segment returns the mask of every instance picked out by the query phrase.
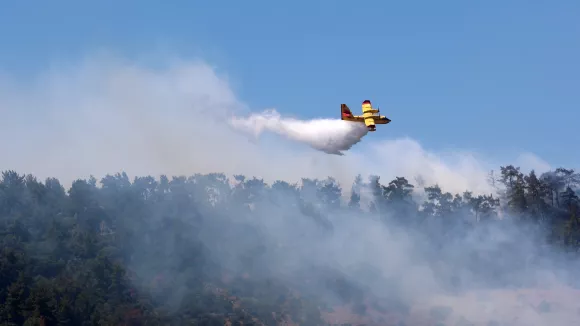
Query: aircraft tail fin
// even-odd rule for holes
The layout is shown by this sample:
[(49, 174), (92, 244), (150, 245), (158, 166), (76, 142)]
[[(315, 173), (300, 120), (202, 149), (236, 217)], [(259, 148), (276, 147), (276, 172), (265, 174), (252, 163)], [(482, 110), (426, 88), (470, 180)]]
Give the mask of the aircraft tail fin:
[(343, 120), (346, 118), (352, 118), (353, 116), (352, 112), (346, 104), (341, 104), (341, 120)]

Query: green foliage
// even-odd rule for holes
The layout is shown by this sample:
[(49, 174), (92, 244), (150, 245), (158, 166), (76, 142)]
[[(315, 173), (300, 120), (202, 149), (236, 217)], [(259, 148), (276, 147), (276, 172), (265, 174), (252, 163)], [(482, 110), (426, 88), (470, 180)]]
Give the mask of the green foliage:
[[(57, 179), (49, 178), (43, 183), (28, 175), (20, 175), (14, 171), (3, 171), (0, 183), (0, 319), (4, 325), (165, 325), (244, 323), (270, 325), (291, 321), (304, 325), (324, 325), (321, 315), (323, 305), (315, 299), (298, 296), (287, 284), (268, 277), (252, 277), (268, 274), (256, 267), (263, 252), (274, 249), (263, 242), (259, 230), (244, 229), (256, 242), (243, 244), (248, 251), (239, 254), (236, 267), (213, 261), (204, 244), (204, 232), (218, 225), (230, 225), (231, 242), (236, 243), (235, 232), (241, 232), (232, 216), (242, 219), (257, 212), (264, 216), (273, 209), (285, 212), (291, 218), (300, 213), (325, 229), (332, 230), (332, 215), (342, 213), (373, 214), (402, 226), (419, 229), (427, 223), (439, 225), (439, 231), (444, 233), (461, 224), (473, 228), (499, 217), (528, 220), (546, 226), (554, 243), (573, 249), (580, 245), (580, 225), (577, 214), (579, 200), (575, 190), (580, 183), (580, 177), (572, 170), (561, 168), (538, 177), (533, 171), (525, 176), (516, 166), (501, 167), (502, 199), (492, 194), (473, 195), (470, 191), (454, 195), (435, 185), (424, 188), (425, 196), (422, 204), (414, 201), (415, 186), (401, 176), (383, 185), (375, 175), (366, 184), (359, 175), (350, 190), (350, 200), (343, 204), (341, 186), (332, 177), (325, 180), (303, 179), (300, 186), (277, 180), (270, 186), (260, 179), (236, 176), (234, 185), (222, 174), (195, 175), (190, 177), (136, 177), (132, 183), (125, 173), (108, 175), (102, 179), (76, 180), (67, 192)], [(364, 303), (361, 292), (338, 277), (329, 283), (343, 301), (351, 303), (354, 314), (365, 315), (368, 309), (383, 310)], [(363, 190), (371, 195), (369, 207), (362, 206)], [(439, 318), (450, 312), (442, 308), (431, 312)], [(165, 278), (166, 270), (173, 273)]]

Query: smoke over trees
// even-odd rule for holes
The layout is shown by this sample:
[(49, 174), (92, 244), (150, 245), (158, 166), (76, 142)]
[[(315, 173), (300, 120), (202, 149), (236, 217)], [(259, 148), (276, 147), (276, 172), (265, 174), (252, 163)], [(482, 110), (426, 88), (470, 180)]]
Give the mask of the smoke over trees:
[(39, 181), (33, 176), (5, 170), (0, 181), (0, 236), (2, 243), (0, 262), (0, 320), (5, 325), (220, 325), (228, 324), (291, 325), (363, 324), (372, 325), (444, 325), (540, 324), (548, 322), (558, 326), (578, 317), (573, 298), (559, 304), (546, 301), (530, 303), (513, 317), (500, 310), (508, 304), (479, 300), (481, 307), (473, 310), (452, 302), (473, 293), (493, 295), (505, 290), (524, 292), (537, 287), (560, 287), (577, 298), (574, 259), (580, 243), (577, 190), (580, 174), (562, 167), (539, 176), (510, 165), (501, 167), (499, 176), (490, 176), (498, 194), (476, 195), (472, 193), (450, 194), (437, 185), (419, 186), (400, 176), (392, 180), (357, 177), (353, 185), (339, 185), (333, 177), (324, 180), (304, 179), (299, 185), (278, 181), (268, 184), (260, 179), (237, 175), (230, 178), (218, 173), (173, 177), (137, 177), (132, 180), (123, 172), (100, 179), (76, 180), (67, 191), (56, 178)]

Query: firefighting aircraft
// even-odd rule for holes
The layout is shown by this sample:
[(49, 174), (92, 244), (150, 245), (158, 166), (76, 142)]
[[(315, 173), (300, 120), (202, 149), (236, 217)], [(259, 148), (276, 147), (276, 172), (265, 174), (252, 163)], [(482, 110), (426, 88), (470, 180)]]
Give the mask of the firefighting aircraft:
[(377, 130), (376, 129), (376, 124), (387, 124), (391, 122), (391, 120), (385, 116), (382, 116), (378, 114), (380, 112), (378, 108), (373, 110), (370, 100), (366, 100), (362, 102), (362, 116), (354, 116), (349, 108), (346, 104), (341, 104), (341, 120), (351, 121), (360, 123), (364, 122), (370, 132)]

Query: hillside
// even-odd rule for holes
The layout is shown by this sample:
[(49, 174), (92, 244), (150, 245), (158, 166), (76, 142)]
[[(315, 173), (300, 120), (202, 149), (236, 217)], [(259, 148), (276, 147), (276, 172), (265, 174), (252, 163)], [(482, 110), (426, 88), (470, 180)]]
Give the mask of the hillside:
[[(358, 177), (353, 185), (339, 185), (331, 178), (324, 180), (304, 179), (298, 186), (279, 181), (269, 185), (259, 179), (218, 174), (155, 178), (147, 175), (130, 180), (126, 173), (75, 181), (67, 191), (56, 178), (39, 181), (33, 176), (5, 170), (0, 181), (0, 236), (2, 243), (0, 262), (0, 320), (3, 325), (327, 325), (336, 324), (399, 325), (569, 325), (580, 317), (576, 254), (580, 238), (580, 225), (577, 219), (579, 174), (563, 168), (538, 176), (534, 172), (524, 174), (515, 166), (504, 166), (494, 182), (498, 193), (476, 196), (471, 193), (451, 194), (434, 185), (420, 190), (403, 177), (387, 181), (372, 176), (368, 181)], [(414, 192), (425, 191), (426, 202), (415, 202)], [(350, 194), (350, 202), (341, 202), (342, 193)]]

